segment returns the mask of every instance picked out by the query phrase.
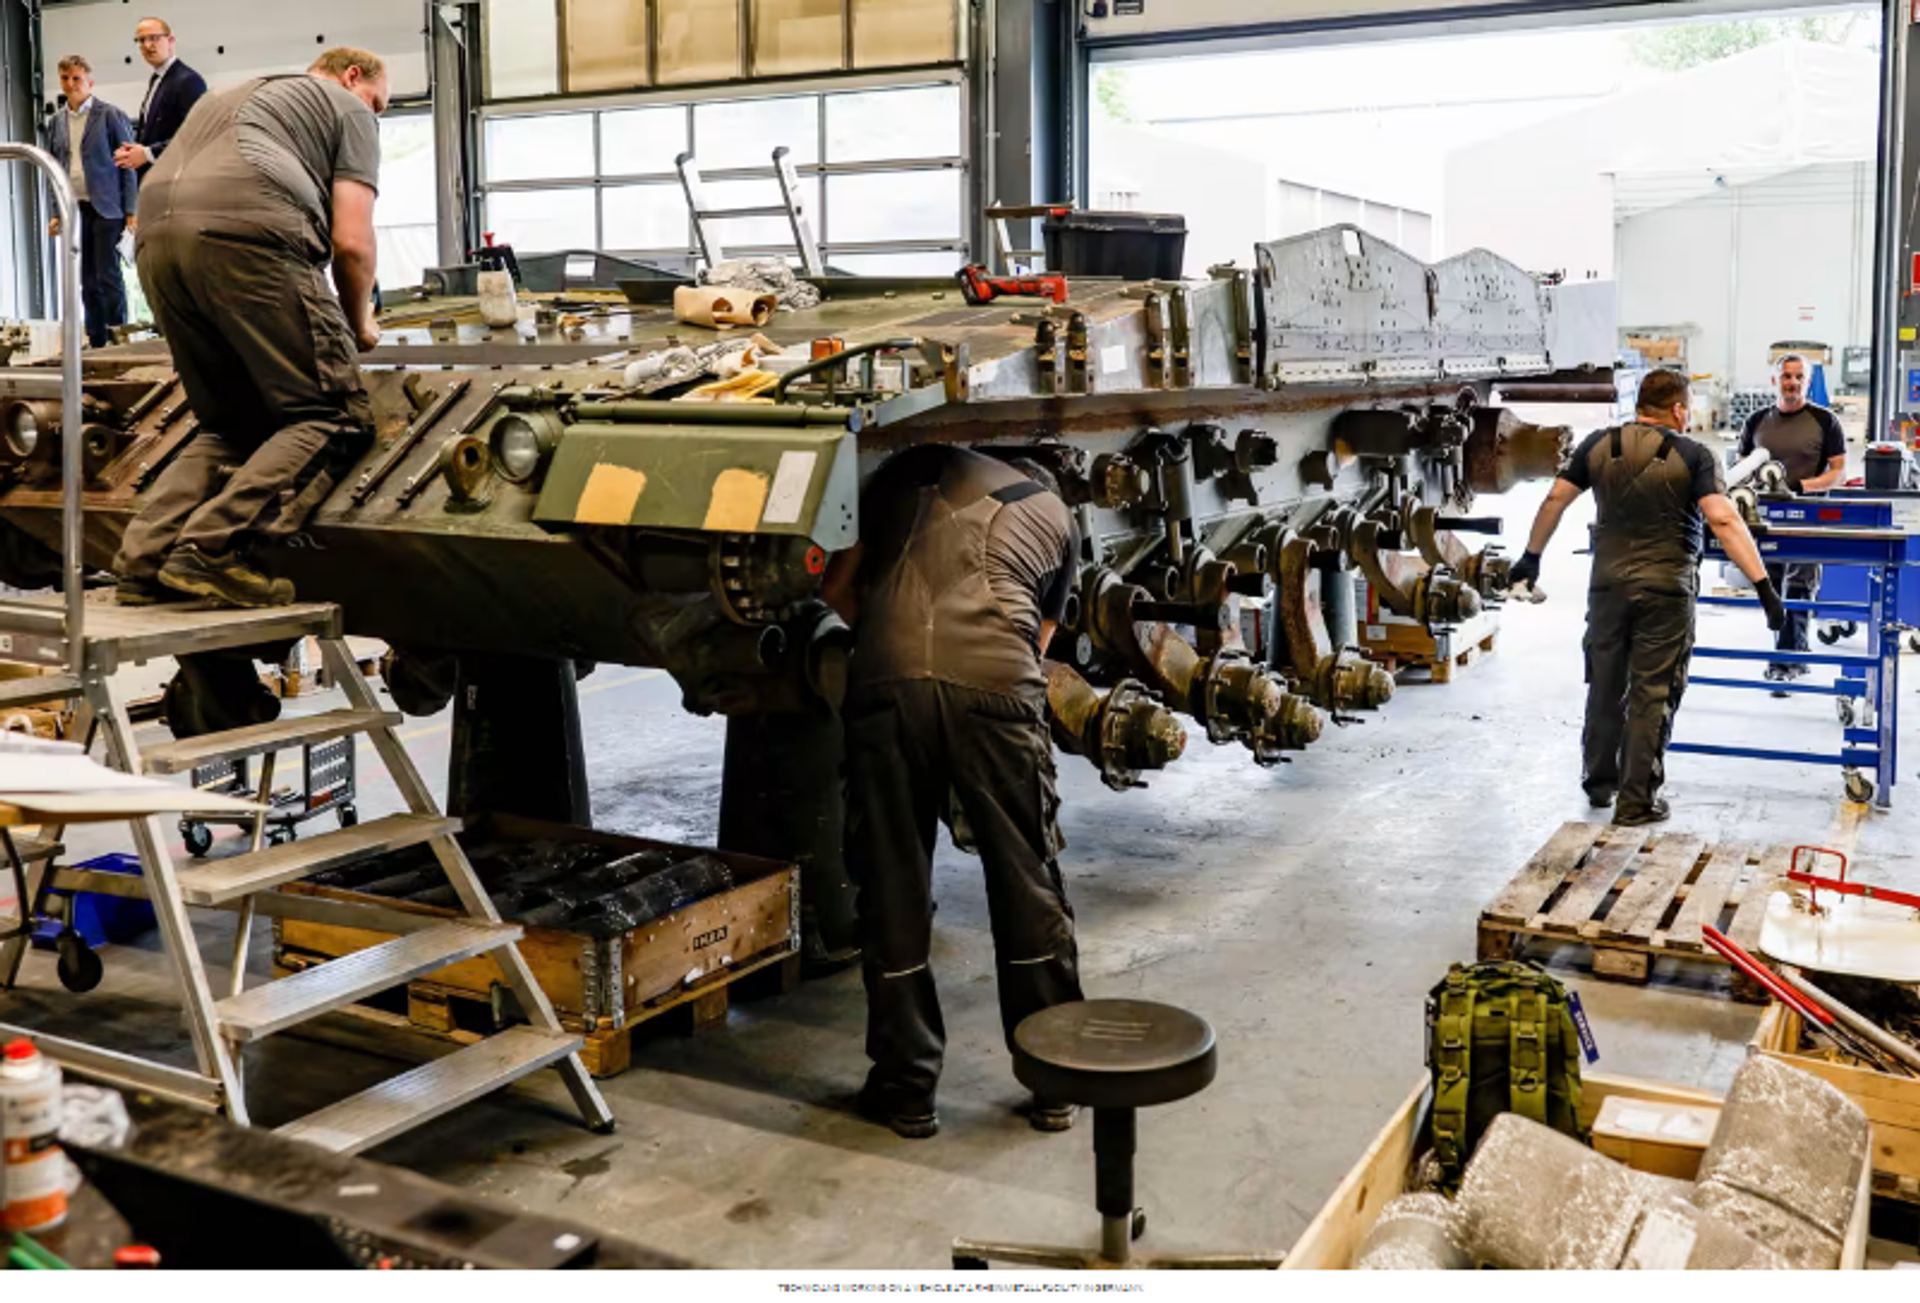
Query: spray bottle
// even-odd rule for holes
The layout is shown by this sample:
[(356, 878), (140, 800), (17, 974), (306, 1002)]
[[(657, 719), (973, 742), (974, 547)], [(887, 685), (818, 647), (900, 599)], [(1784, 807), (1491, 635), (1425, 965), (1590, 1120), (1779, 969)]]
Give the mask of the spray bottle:
[(66, 1162), (57, 1142), (61, 1121), (61, 1073), (56, 1065), (41, 1055), (31, 1042), (19, 1038), (0, 1051), (0, 1233), (44, 1231), (60, 1225), (67, 1217)]

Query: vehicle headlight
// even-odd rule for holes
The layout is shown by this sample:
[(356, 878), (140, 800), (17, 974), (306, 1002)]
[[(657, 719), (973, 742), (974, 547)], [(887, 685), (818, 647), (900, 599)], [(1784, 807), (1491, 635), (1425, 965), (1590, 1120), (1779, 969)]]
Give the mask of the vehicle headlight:
[(525, 483), (536, 475), (558, 442), (560, 429), (556, 420), (542, 413), (511, 413), (498, 420), (493, 429), (491, 443), (494, 464), (504, 479), (514, 483)]
[(38, 444), (39, 430), (37, 421), (31, 409), (23, 404), (14, 408), (5, 430), (5, 438), (8, 450), (16, 459), (25, 460), (31, 456)]

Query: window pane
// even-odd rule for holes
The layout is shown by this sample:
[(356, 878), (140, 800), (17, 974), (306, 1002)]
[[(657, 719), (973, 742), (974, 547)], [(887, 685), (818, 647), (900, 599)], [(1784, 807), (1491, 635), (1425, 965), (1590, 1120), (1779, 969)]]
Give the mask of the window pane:
[(833, 163), (951, 157), (962, 154), (961, 88), (953, 85), (832, 95), (826, 97), (828, 162)]
[(754, 58), (756, 76), (804, 73), (840, 69), (845, 65), (843, 0), (755, 0), (753, 7), (755, 27)]
[(835, 244), (958, 238), (962, 237), (962, 173), (958, 168), (927, 172), (881, 173), (828, 178), (829, 222), (828, 240)]
[(565, 0), (566, 79), (568, 91), (579, 92), (622, 89), (648, 85), (648, 0)]
[(558, 15), (552, 0), (492, 0), (484, 6), (488, 93), (491, 98), (500, 99), (548, 95), (559, 91)]
[(387, 116), (380, 120), (381, 155), (379, 196), (375, 211), (376, 224), (384, 227), (438, 223), (437, 179), (433, 122), (429, 115), (409, 114), (401, 116)]
[(950, 277), (958, 270), (962, 262), (961, 252), (951, 251), (888, 254), (830, 255), (827, 260), (831, 271), (849, 275), (891, 277)]
[(487, 200), (488, 229), (494, 233), (497, 240), (514, 246), (518, 252), (554, 252), (570, 249), (594, 249), (597, 244), (594, 191), (588, 188), (558, 190), (492, 193)]
[(440, 265), (437, 224), (380, 226), (376, 229), (378, 256), (378, 282), (385, 293), (423, 284), (425, 267)]
[[(785, 216), (722, 220), (709, 223), (709, 231), (725, 250), (743, 247), (774, 247), (785, 250), (795, 248), (792, 227)], [(742, 180), (707, 183), (705, 202), (709, 208), (733, 208), (777, 205), (782, 203), (778, 183), (769, 178), (762, 180)], [(802, 177), (798, 195), (817, 241), (821, 239), (819, 178)]]
[(604, 242), (607, 248), (623, 250), (685, 250), (691, 247), (689, 216), (684, 194), (678, 185), (660, 184), (609, 188), (603, 193)]
[(554, 178), (586, 178), (595, 175), (592, 114), (567, 114), (491, 119), (486, 124), (486, 180), (493, 181), (534, 180)]
[(601, 116), (601, 170), (604, 175), (674, 174), (676, 157), (687, 148), (688, 112), (683, 106), (605, 112)]
[(772, 168), (772, 151), (779, 146), (787, 146), (797, 167), (818, 163), (819, 97), (807, 97), (726, 102), (696, 105), (694, 121), (695, 151), (702, 171), (742, 168)]
[(659, 24), (659, 79), (661, 83), (716, 81), (739, 77), (740, 73), (739, 0), (658, 0)]
[(854, 62), (857, 67), (901, 66), (954, 61), (958, 56), (956, 0), (851, 0), (854, 19)]

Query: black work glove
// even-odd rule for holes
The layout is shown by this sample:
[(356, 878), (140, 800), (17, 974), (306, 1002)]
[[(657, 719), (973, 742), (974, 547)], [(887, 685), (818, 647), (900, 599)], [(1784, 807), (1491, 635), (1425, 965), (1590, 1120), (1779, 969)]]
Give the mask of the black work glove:
[(1788, 620), (1788, 612), (1779, 594), (1770, 578), (1762, 578), (1756, 585), (1756, 592), (1764, 610), (1769, 628), (1774, 632), (1778, 633), (1786, 627)]
[(1785, 483), (1786, 490), (1790, 495), (1799, 496), (1804, 492), (1803, 483), (1800, 479), (1794, 478), (1788, 478)]
[(1537, 586), (1540, 573), (1541, 553), (1528, 551), (1509, 568), (1509, 588), (1517, 587), (1523, 584), (1530, 586)]

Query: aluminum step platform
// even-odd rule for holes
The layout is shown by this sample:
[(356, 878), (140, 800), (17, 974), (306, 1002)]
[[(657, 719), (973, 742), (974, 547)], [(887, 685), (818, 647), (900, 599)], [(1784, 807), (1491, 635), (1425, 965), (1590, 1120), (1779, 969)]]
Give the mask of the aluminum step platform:
[(240, 729), (148, 747), (142, 753), (143, 766), (149, 774), (165, 775), (189, 772), (198, 767), (260, 755), (302, 745), (399, 726), (404, 718), (397, 713), (337, 709), (302, 717), (288, 718)]
[(503, 1085), (562, 1060), (582, 1046), (581, 1036), (524, 1026), (511, 1029), (377, 1085), (360, 1094), (280, 1128), (275, 1133), (345, 1155), (354, 1155), (484, 1096)]
[(451, 921), (328, 962), (295, 975), (258, 986), (216, 1005), (219, 1027), (230, 1039), (243, 1042), (257, 1040), (312, 1018), (522, 938), (523, 929), (517, 925)]
[(215, 906), (251, 894), (294, 882), (310, 875), (457, 833), (463, 824), (460, 819), (418, 814), (389, 816), (345, 830), (179, 870), (176, 875), (184, 902), (194, 906)]
[[(85, 603), (83, 637), (92, 663), (104, 675), (121, 666), (165, 657), (238, 648), (306, 637), (337, 638), (341, 636), (339, 608), (333, 604), (310, 603), (255, 610), (218, 607), (209, 603), (190, 601), (147, 607), (120, 607), (109, 590), (96, 590)], [(0, 635), (12, 638), (11, 650), (0, 651), (0, 659), (39, 664), (62, 664), (65, 657), (46, 654), (54, 642), (65, 647), (65, 608), (60, 595), (33, 595), (0, 601)]]
[[(0, 682), (0, 710), (74, 699), (81, 694), (82, 686), (78, 679), (68, 674), (50, 674)], [(8, 658), (4, 648), (0, 648), (0, 661)], [(7, 636), (0, 635), (0, 641)]]

